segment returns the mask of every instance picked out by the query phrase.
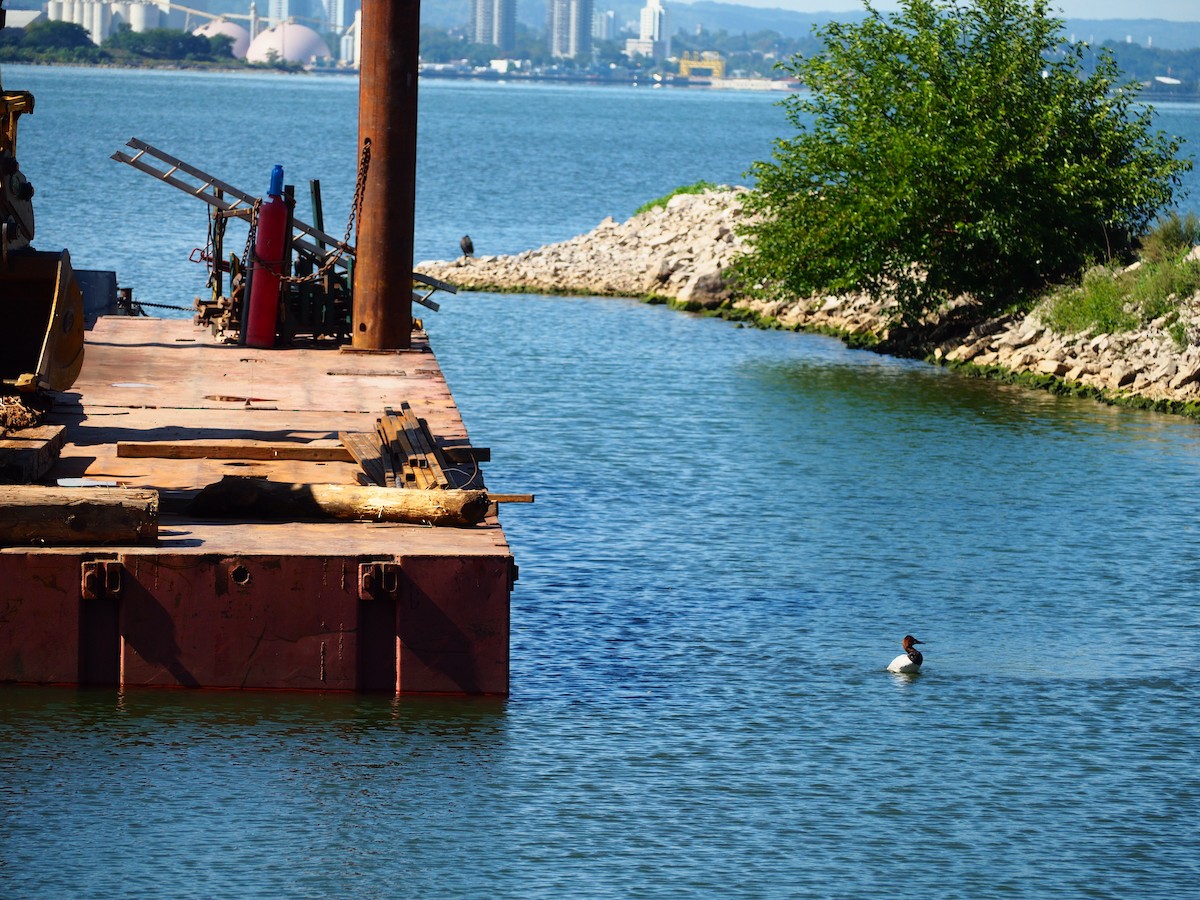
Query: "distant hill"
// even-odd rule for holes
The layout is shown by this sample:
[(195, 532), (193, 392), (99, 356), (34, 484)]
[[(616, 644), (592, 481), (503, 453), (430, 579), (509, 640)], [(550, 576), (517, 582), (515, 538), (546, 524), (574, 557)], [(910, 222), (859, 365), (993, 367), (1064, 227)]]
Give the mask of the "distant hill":
[(1067, 19), (1065, 31), (1067, 36), (1098, 46), (1109, 40), (1123, 42), (1128, 38), (1130, 43), (1162, 49), (1187, 49), (1200, 48), (1200, 22), (1181, 22), (1152, 19), (1102, 20)]
[[(814, 26), (833, 20), (852, 21), (861, 19), (864, 13), (798, 12), (780, 9), (766, 9), (708, 0), (687, 3), (666, 1), (672, 34), (679, 30), (694, 34), (699, 25), (707, 31), (726, 31), (733, 34), (771, 30), (777, 31), (787, 37), (800, 38), (809, 36)], [(1108, 40), (1123, 41), (1128, 37), (1132, 43), (1168, 49), (1187, 49), (1200, 47), (1200, 22), (1190, 23), (1151, 19), (1096, 20), (1090, 19), (1067, 19), (1064, 30), (1066, 35), (1098, 45)], [(422, 0), (422, 24), (444, 28), (467, 23), (469, 0)], [(618, 28), (629, 26), (635, 28), (645, 0), (594, 0), (596, 9), (614, 10)], [(535, 29), (544, 30), (546, 18), (546, 0), (517, 0), (517, 20)]]
[[(695, 33), (698, 26), (712, 32), (723, 30), (735, 34), (772, 30), (793, 38), (807, 37), (814, 26), (836, 19), (851, 21), (863, 18), (863, 13), (797, 12), (780, 9), (764, 9), (708, 0), (687, 3), (664, 0), (670, 15), (671, 32)], [(1200, 22), (1180, 22), (1152, 19), (1131, 18), (1115, 20), (1066, 19), (1065, 34), (1098, 46), (1106, 41), (1122, 41), (1163, 49), (1183, 49), (1200, 48)], [(421, 0), (421, 16), (423, 25), (445, 28), (466, 25), (470, 0)], [(645, 0), (594, 0), (595, 9), (615, 11), (618, 28), (636, 25)], [(519, 22), (538, 30), (545, 30), (547, 0), (517, 0), (517, 14)], [(247, 13), (250, 0), (190, 0), (184, 5), (217, 13)], [(6, 0), (6, 8), (43, 8), (42, 0)], [(264, 14), (268, 4), (261, 0), (257, 5)]]

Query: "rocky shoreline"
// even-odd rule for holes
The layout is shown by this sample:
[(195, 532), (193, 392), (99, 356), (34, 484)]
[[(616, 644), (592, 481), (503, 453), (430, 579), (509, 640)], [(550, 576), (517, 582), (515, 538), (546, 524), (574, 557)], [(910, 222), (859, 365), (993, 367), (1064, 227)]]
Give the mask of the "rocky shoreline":
[[(834, 334), (852, 343), (889, 349), (890, 306), (859, 295), (767, 301), (735, 295), (724, 273), (746, 244), (738, 234), (746, 188), (725, 188), (704, 193), (675, 195), (663, 208), (653, 209), (620, 223), (608, 218), (587, 234), (511, 256), (462, 257), (452, 261), (420, 263), (416, 270), (471, 290), (640, 297), (685, 309), (750, 320), (759, 325)], [(922, 345), (914, 355), (971, 373), (1092, 397), (1102, 401), (1200, 417), (1200, 293), (1184, 302), (1179, 321), (1190, 340), (1182, 350), (1161, 319), (1136, 332), (1060, 334), (1047, 327), (1036, 309), (1026, 315), (1007, 316), (980, 323), (966, 333)]]

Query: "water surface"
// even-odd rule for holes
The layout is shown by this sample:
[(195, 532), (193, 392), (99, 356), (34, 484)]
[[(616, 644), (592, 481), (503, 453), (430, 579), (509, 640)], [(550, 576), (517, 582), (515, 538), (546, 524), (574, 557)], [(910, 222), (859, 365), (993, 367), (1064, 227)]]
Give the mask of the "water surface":
[[(642, 897), (710, 896), (1193, 896), (1200, 881), (1197, 506), (1200, 436), (1195, 423), (962, 378), (930, 366), (849, 350), (827, 337), (752, 330), (629, 301), (471, 294), (451, 298), (426, 322), (476, 444), (492, 447), (491, 487), (537, 494), (535, 505), (505, 507), (503, 521), (521, 569), (512, 607), (512, 696), (508, 701), (260, 694), (7, 688), (0, 692), (0, 896), (385, 896)], [(330, 197), (347, 192), (354, 155), (349, 86), (332, 80), (8, 68), (4, 83), (38, 93), (38, 114), (22, 122), (22, 159), (39, 189), (39, 229), (91, 265), (114, 265), (148, 295), (187, 304), (181, 284), (201, 270), (179, 260), (205, 228), (199, 204), (103, 158), (133, 133), (249, 186), (275, 162), (322, 177)], [(451, 256), (462, 231), (507, 252), (572, 235), (684, 180), (734, 180), (779, 127), (769, 96), (430, 83), (422, 92), (421, 256)], [(925, 672), (914, 678), (884, 672), (906, 632), (927, 640)], [(657, 127), (676, 137), (656, 144), (639, 133)]]

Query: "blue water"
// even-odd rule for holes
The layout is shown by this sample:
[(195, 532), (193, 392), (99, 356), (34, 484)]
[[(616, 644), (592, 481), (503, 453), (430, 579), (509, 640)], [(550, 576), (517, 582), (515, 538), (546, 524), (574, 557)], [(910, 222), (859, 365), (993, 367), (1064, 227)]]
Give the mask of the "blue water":
[[(930, 366), (849, 350), (824, 337), (752, 330), (624, 300), (461, 294), (425, 320), (474, 440), (494, 451), (487, 478), (494, 490), (535, 492), (535, 505), (504, 508), (504, 524), (522, 571), (512, 606), (512, 697), (506, 701), (7, 688), (0, 695), (0, 896), (507, 896), (518, 897), (831, 896), (1196, 896), (1200, 877), (1198, 484), (1200, 433), (1193, 422), (961, 378)], [(276, 162), (325, 184), (327, 211), (348, 194), (355, 149), (348, 81), (8, 68), (4, 84), (37, 93), (38, 113), (22, 122), (21, 161), (38, 188), (39, 244), (67, 244), (81, 265), (114, 265), (138, 295), (186, 305), (202, 288), (201, 269), (176, 259), (204, 236), (201, 205), (104, 158), (135, 133), (236, 183), (252, 185)], [(518, 250), (576, 234), (686, 180), (736, 181), (783, 123), (770, 95), (431, 83), (423, 86), (419, 258), (452, 256), (464, 231), (486, 252)], [(925, 672), (912, 679), (883, 672), (906, 632), (927, 641)], [(1200, 142), (1200, 107), (1171, 110)]]

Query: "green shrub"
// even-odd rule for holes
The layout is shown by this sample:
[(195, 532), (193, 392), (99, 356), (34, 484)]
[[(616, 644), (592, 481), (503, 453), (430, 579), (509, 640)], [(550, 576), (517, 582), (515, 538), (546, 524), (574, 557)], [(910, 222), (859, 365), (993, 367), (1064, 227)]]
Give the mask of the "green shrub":
[(760, 219), (746, 230), (752, 248), (738, 269), (747, 289), (780, 290), (798, 296), (863, 290), (878, 298), (896, 297), (904, 321), (915, 322), (957, 296), (973, 295), (985, 315), (1023, 301), (1049, 284), (1074, 278), (1087, 260), (1120, 258), (1172, 197), (1191, 161), (1175, 158), (1182, 142), (1151, 129), (1153, 110), (1137, 103), (1138, 86), (1122, 83), (1112, 55), (1101, 50), (1089, 71), (1090, 51), (1061, 37), (1062, 21), (1049, 16), (1049, 0), (900, 0), (897, 14), (884, 14), (870, 7), (861, 22), (832, 22), (816, 32), (825, 46), (822, 55), (794, 58), (782, 67), (809, 88), (782, 101), (797, 135), (777, 141), (772, 160), (751, 167), (758, 186), (746, 204)]

